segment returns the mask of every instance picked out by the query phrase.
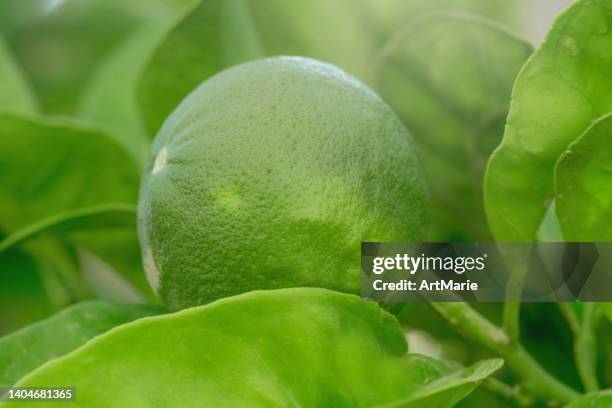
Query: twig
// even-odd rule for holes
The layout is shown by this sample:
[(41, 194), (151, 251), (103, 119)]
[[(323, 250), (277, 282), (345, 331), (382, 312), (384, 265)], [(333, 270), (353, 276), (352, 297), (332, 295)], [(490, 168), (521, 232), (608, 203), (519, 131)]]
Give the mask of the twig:
[(574, 337), (574, 357), (579, 375), (586, 391), (591, 393), (600, 389), (597, 377), (596, 361), (596, 340), (594, 336), (594, 328), (598, 320), (598, 315), (595, 304), (591, 303), (583, 303), (582, 315), (580, 319), (577, 317), (575, 312), (569, 304), (565, 303), (559, 303), (559, 307), (569, 325)]
[(534, 394), (551, 402), (567, 403), (579, 397), (579, 393), (561, 382), (540, 366), (519, 343), (512, 342), (503, 330), (486, 319), (466, 303), (442, 303), (432, 302), (432, 307), (460, 332), (470, 339), (485, 346), (503, 358), (510, 369), (519, 375), (525, 388)]
[(518, 343), (520, 338), (520, 303), (524, 286), (524, 282), (527, 271), (530, 250), (521, 245), (517, 246), (503, 247), (499, 249), (510, 271), (510, 275), (506, 286), (505, 295), (505, 301), (503, 311), (503, 327), (511, 342)]
[(534, 405), (534, 401), (528, 396), (523, 394), (520, 387), (516, 386), (511, 386), (503, 382), (489, 376), (482, 384), (483, 388), (490, 393), (495, 395), (503, 401), (511, 403), (516, 406), (521, 407), (531, 407)]

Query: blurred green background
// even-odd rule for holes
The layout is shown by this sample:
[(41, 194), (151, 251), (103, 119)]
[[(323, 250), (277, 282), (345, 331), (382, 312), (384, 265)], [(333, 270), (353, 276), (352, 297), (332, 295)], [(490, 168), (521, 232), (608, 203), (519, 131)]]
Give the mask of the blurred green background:
[[(108, 222), (85, 219), (86, 228), (63, 225), (0, 252), (0, 336), (48, 316), (70, 304), (93, 297), (128, 302), (155, 301), (144, 276), (136, 234), (133, 207), (138, 195), (138, 176), (150, 141), (165, 116), (195, 84), (229, 65), (262, 55), (301, 54), (332, 62), (377, 89), (385, 91), (375, 71), (383, 53), (402, 32), (432, 13), (467, 12), (498, 22), (536, 48), (559, 12), (572, 2), (568, 0), (360, 0), (314, 1), (278, 0), (210, 2), (205, 8), (194, 0), (0, 0), (0, 162), (0, 240), (57, 214), (98, 205), (116, 205)], [(548, 368), (568, 384), (580, 387), (580, 380), (571, 360), (572, 340), (556, 308), (545, 305), (527, 305), (523, 323), (532, 335), (525, 339), (528, 348), (541, 357)], [(406, 327), (413, 351), (466, 362), (490, 356), (486, 352), (459, 339), (426, 305), (409, 305), (398, 315)], [(464, 231), (457, 224), (434, 231), (433, 239), (477, 240), (490, 238), (483, 221), (483, 231)], [(498, 406), (489, 396), (479, 389), (463, 406)], [(503, 133), (503, 117), (491, 125), (488, 150), (496, 146)], [(477, 305), (481, 312), (495, 321), (500, 319), (500, 305)], [(85, 175), (66, 164), (77, 159), (92, 166)], [(466, 55), (466, 71), (474, 69), (469, 41), (458, 55)], [(72, 134), (61, 145), (44, 140), (53, 133)], [(446, 71), (448, 81), (462, 81), (466, 74), (459, 69)], [(509, 104), (510, 79), (500, 94), (500, 103)], [(509, 73), (512, 80), (524, 59), (517, 55), (515, 71)], [(611, 377), (609, 360), (602, 369), (607, 379)], [(206, 53), (198, 59), (199, 48), (192, 50), (188, 46), (201, 46)], [(400, 115), (411, 132), (411, 121)], [(167, 64), (163, 76), (156, 68)], [(54, 181), (65, 173), (68, 181)], [(20, 123), (7, 114), (25, 119)], [(609, 328), (600, 335), (610, 338)], [(253, 26), (259, 37), (252, 39)], [(102, 139), (105, 133), (114, 143)], [(184, 41), (188, 34), (193, 41)]]

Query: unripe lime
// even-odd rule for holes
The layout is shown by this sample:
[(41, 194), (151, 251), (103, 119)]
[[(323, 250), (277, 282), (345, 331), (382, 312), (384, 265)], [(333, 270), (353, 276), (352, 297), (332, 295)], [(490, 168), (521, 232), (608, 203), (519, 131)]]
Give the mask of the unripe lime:
[(207, 80), (185, 99), (166, 121), (155, 140), (141, 190), (139, 209), (139, 230), (146, 272), (152, 286), (170, 308), (182, 308), (251, 290), (303, 286), (323, 287), (348, 292), (359, 292), (360, 248), (361, 241), (418, 241), (424, 238), (427, 223), (426, 196), (421, 168), (410, 136), (390, 108), (369, 88), (333, 66), (309, 59), (290, 57), (278, 57), (256, 61), (233, 67)]

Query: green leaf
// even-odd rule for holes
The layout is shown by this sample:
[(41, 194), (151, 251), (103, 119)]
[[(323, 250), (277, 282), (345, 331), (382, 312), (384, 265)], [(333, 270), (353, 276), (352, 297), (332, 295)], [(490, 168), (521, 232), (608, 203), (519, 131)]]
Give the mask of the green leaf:
[(82, 91), (90, 82), (92, 76), (99, 65), (114, 48), (118, 46), (144, 21), (166, 15), (173, 6), (187, 0), (131, 0), (127, 2), (119, 0), (67, 0), (57, 1), (35, 0), (3, 0), (0, 21), (0, 30), (14, 49), (17, 58), (29, 78), (45, 112), (73, 115), (78, 107)]
[(14, 60), (8, 46), (0, 35), (0, 111), (6, 112), (9, 111), (14, 113), (29, 114), (35, 113), (37, 109), (35, 100), (27, 83), (19, 68)]
[[(1, 28), (30, 80), (34, 89), (39, 96), (42, 109), (46, 112), (68, 114), (72, 113), (77, 104), (81, 88), (88, 82), (90, 74), (100, 59), (128, 33), (136, 17), (111, 6), (108, 2), (96, 1), (68, 0), (56, 4), (59, 6), (43, 10), (29, 18), (21, 24), (13, 22), (12, 26)], [(34, 0), (4, 0), (18, 18), (20, 9), (36, 8), (41, 9), (43, 4), (52, 5), (53, 3)]]
[(447, 374), (433, 381), (428, 383), (407, 398), (385, 406), (391, 407), (414, 408), (426, 408), (449, 407), (455, 406), (459, 402), (470, 394), (483, 380), (502, 367), (503, 363), (502, 359), (492, 359), (479, 362), (470, 367)]
[[(47, 297), (53, 306), (53, 310), (48, 311), (52, 312), (73, 303), (89, 298), (89, 293), (87, 289), (80, 278), (74, 255), (74, 249), (67, 243), (47, 237), (42, 237), (25, 243), (22, 249), (30, 255), (34, 261), (41, 279), (45, 288)], [(14, 274), (20, 274), (20, 270), (10, 270)]]
[(148, 152), (149, 138), (140, 121), (139, 113), (135, 101), (135, 84), (140, 72), (138, 68), (142, 65), (148, 51), (153, 47), (149, 43), (156, 41), (156, 30), (141, 29), (119, 47), (112, 52), (110, 57), (98, 69), (88, 88), (85, 89), (79, 113), (79, 117), (100, 126), (119, 143), (123, 145), (137, 163), (142, 164)]
[(379, 61), (378, 88), (382, 96), (394, 108), (417, 142), (432, 194), (434, 227), (432, 240), (490, 240), (482, 203), (482, 186), (486, 161), (501, 139), (514, 79), (532, 51), (531, 46), (508, 32), (496, 24), (477, 17), (463, 14), (438, 14), (419, 20), (395, 36), (383, 50)]
[(84, 89), (79, 108), (79, 117), (99, 125), (128, 150), (136, 162), (143, 165), (148, 153), (150, 137), (154, 136), (147, 133), (142, 122), (136, 99), (138, 81), (146, 64), (152, 56), (154, 50), (175, 21), (180, 12), (185, 10), (193, 0), (178, 1), (176, 5), (167, 0), (168, 5), (166, 13), (153, 13), (130, 32), (120, 45), (115, 47), (96, 69), (88, 86)]
[[(73, 122), (58, 120), (31, 120), (12, 115), (0, 114), (0, 230), (9, 235), (25, 228), (37, 228), (36, 224), (50, 217), (61, 218), (63, 213), (106, 204), (123, 203), (132, 205), (136, 202), (139, 179), (137, 168), (123, 149), (106, 135)], [(54, 270), (53, 274), (59, 273), (61, 281), (70, 282), (76, 279), (76, 266), (71, 256), (61, 244), (51, 242), (45, 237), (46, 243), (26, 242), (29, 252), (35, 256), (42, 269)], [(115, 231), (111, 231), (109, 237), (92, 236), (83, 246), (98, 245), (100, 240), (114, 242)], [(137, 247), (135, 228), (130, 228), (132, 247)], [(79, 293), (78, 283), (72, 283), (74, 293)], [(139, 271), (132, 276), (139, 276), (144, 283), (143, 273)], [(121, 257), (123, 253), (115, 251), (112, 257)], [(58, 298), (58, 305), (63, 302)]]
[[(373, 303), (363, 301), (357, 297), (321, 289), (296, 289), (252, 292), (169, 315), (140, 320), (98, 337), (72, 353), (45, 365), (19, 381), (19, 386), (70, 384), (78, 389), (77, 406), (97, 407), (120, 406), (149, 406), (180, 407), (196, 404), (200, 406), (369, 406), (400, 402), (405, 406), (422, 406), (416, 401), (433, 401), (431, 407), (449, 407), (501, 365), (501, 361), (484, 362), (465, 372), (451, 373), (446, 365), (421, 356), (405, 356), (407, 348), (404, 336), (396, 320)], [(113, 375), (100, 375), (100, 366)]]
[(503, 141), (490, 159), (485, 182), (485, 206), (490, 225), (496, 239), (502, 241), (518, 241), (533, 240), (544, 217), (554, 197), (554, 172), (556, 162), (570, 144), (582, 134), (592, 121), (612, 111), (612, 83), (609, 68), (612, 64), (612, 0), (579, 0), (558, 18), (541, 48), (530, 59), (521, 72), (514, 87), (511, 106)]
[(51, 216), (67, 211), (109, 203), (136, 203), (139, 176), (137, 168), (123, 149), (104, 134), (71, 122), (56, 120), (33, 120), (0, 113), (0, 230), (10, 233)]
[(493, 2), (488, 0), (385, 0), (357, 0), (357, 2), (364, 10), (362, 14), (367, 18), (368, 25), (373, 27), (383, 46), (389, 38), (400, 30), (412, 24), (415, 20), (431, 14), (442, 12), (466, 12), (508, 24), (514, 27), (519, 9), (516, 1)]
[(369, 69), (374, 50), (374, 44), (363, 24), (360, 11), (351, 0), (313, 0), (309, 1), (291, 0), (209, 0), (198, 2), (191, 12), (175, 26), (157, 49), (143, 74), (139, 90), (139, 104), (148, 130), (151, 135), (156, 134), (162, 123), (184, 97), (207, 78), (232, 65), (266, 56), (281, 55), (295, 55), (306, 56), (333, 63), (359, 77), (364, 77)]
[(570, 145), (558, 161), (556, 169), (555, 192), (557, 215), (565, 237), (569, 241), (590, 241), (607, 242), (612, 241), (612, 171), (612, 114), (608, 114), (591, 125), (586, 132)]
[(141, 317), (157, 314), (162, 310), (151, 306), (129, 305), (120, 305), (98, 300), (80, 303), (64, 310), (48, 319), (31, 325), (0, 339), (0, 386), (11, 386), (23, 376), (50, 360), (68, 353), (79, 347), (92, 338), (118, 325), (126, 323)]
[(18, 245), (41, 234), (57, 234), (61, 235), (68, 232), (90, 230), (136, 228), (136, 206), (127, 204), (111, 204), (74, 210), (51, 216), (37, 223), (32, 224), (23, 229), (18, 231), (0, 242), (0, 252), (4, 251), (13, 246)]
[(565, 406), (565, 408), (609, 408), (612, 404), (612, 390), (607, 390), (601, 392), (589, 394)]
[[(131, 303), (145, 300), (130, 286), (134, 286), (151, 300), (156, 299), (145, 279), (140, 260), (140, 252), (136, 232), (136, 207), (131, 204), (109, 204), (68, 211), (55, 215), (23, 228), (0, 242), (0, 253), (14, 246), (21, 245), (40, 236), (65, 240), (79, 246), (79, 266), (88, 287), (100, 298)], [(114, 292), (104, 288), (110, 284), (114, 288)], [(119, 270), (123, 276), (116, 275)]]

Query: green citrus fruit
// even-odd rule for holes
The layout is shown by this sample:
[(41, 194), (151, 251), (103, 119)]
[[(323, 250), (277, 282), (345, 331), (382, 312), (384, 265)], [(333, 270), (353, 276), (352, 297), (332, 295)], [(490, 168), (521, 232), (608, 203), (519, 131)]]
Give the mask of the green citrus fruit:
[(256, 61), (233, 67), (207, 80), (182, 102), (166, 121), (155, 140), (141, 190), (139, 209), (139, 230), (146, 272), (152, 286), (170, 308), (182, 308), (251, 290), (300, 286), (322, 287), (348, 292), (359, 292), (360, 246), (361, 241), (418, 241), (424, 238), (427, 222), (426, 197), (421, 168), (410, 136), (389, 107), (371, 90), (336, 67), (313, 60), (294, 57), (278, 57)]

